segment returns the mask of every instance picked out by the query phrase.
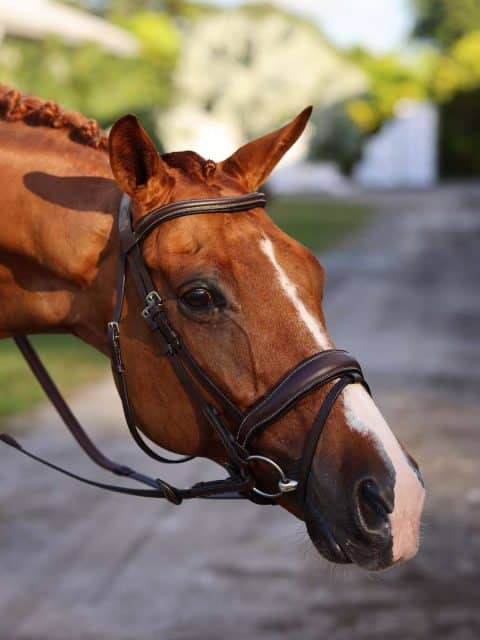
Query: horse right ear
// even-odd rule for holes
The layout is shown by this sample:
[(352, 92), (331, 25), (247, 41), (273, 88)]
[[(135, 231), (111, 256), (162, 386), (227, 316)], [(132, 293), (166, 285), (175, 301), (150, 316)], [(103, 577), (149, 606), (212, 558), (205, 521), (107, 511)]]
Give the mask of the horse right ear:
[(128, 114), (116, 121), (111, 130), (109, 137), (109, 151), (111, 168), (116, 181), (121, 189), (133, 199), (148, 202), (158, 199), (159, 193), (168, 191), (172, 185), (173, 179), (168, 175), (166, 167), (159, 155), (153, 143), (134, 115)]
[(263, 184), (282, 157), (296, 141), (303, 132), (312, 112), (312, 106), (305, 109), (293, 120), (278, 130), (249, 142), (241, 147), (231, 156), (222, 162), (222, 167), (225, 172), (234, 177), (241, 179), (250, 191), (255, 191)]

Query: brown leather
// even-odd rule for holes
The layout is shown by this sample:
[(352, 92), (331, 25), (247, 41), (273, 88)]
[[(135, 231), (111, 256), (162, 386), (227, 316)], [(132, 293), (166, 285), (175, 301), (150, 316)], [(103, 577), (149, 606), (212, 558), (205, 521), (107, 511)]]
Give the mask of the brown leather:
[[(306, 498), (307, 485), (311, 470), (314, 456), (321, 436), (325, 428), (327, 419), (337, 399), (345, 387), (354, 380), (348, 377), (342, 376), (337, 381), (329, 390), (325, 399), (321, 406), (306, 440), (303, 448), (301, 461), (298, 491), (302, 499)], [(360, 380), (365, 385), (363, 378)]]
[(350, 375), (357, 381), (361, 381), (363, 377), (360, 365), (344, 350), (331, 349), (316, 354), (302, 362), (284, 376), (266, 396), (251, 407), (243, 419), (236, 435), (237, 440), (245, 447), (253, 434), (277, 420), (288, 411), (302, 398), (317, 388), (341, 376)]
[(193, 199), (174, 202), (152, 211), (142, 219), (131, 234), (124, 234), (122, 248), (127, 253), (136, 245), (140, 244), (159, 224), (187, 215), (233, 213), (241, 213), (257, 207), (263, 208), (267, 202), (264, 194), (257, 192), (238, 196), (203, 199)]

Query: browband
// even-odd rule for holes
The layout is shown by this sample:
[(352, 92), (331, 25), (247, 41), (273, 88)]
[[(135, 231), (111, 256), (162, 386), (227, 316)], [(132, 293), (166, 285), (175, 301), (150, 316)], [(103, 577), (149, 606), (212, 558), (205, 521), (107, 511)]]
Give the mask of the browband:
[[(201, 199), (181, 200), (165, 205), (151, 211), (141, 220), (133, 231), (128, 234), (122, 234), (122, 250), (127, 253), (146, 238), (154, 228), (165, 222), (184, 216), (203, 214), (241, 213), (257, 207), (263, 208), (266, 204), (266, 196), (258, 191), (238, 196)], [(125, 201), (127, 207), (131, 203)]]

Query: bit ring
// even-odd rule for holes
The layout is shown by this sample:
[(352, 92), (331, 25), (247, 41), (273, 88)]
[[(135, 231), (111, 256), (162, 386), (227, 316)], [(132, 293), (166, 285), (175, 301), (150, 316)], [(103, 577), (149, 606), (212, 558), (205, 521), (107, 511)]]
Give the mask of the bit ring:
[(266, 498), (276, 498), (281, 496), (285, 493), (291, 492), (296, 490), (298, 486), (298, 482), (295, 480), (289, 479), (285, 474), (283, 470), (276, 462), (265, 456), (254, 454), (247, 456), (246, 460), (247, 464), (257, 461), (268, 463), (275, 469), (279, 476), (278, 485), (279, 491), (276, 493), (268, 493), (261, 490), (254, 486), (252, 489), (256, 494)]

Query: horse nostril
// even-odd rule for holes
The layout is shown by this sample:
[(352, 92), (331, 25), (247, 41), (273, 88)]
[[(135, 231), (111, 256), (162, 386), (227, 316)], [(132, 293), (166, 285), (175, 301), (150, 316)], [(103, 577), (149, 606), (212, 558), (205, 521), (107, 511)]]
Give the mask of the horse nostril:
[(356, 496), (356, 506), (358, 511), (359, 525), (364, 532), (371, 533), (386, 533), (386, 528), (389, 522), (388, 516), (393, 510), (393, 491), (388, 487), (380, 489), (377, 483), (372, 479), (367, 479), (362, 481), (357, 485)]

